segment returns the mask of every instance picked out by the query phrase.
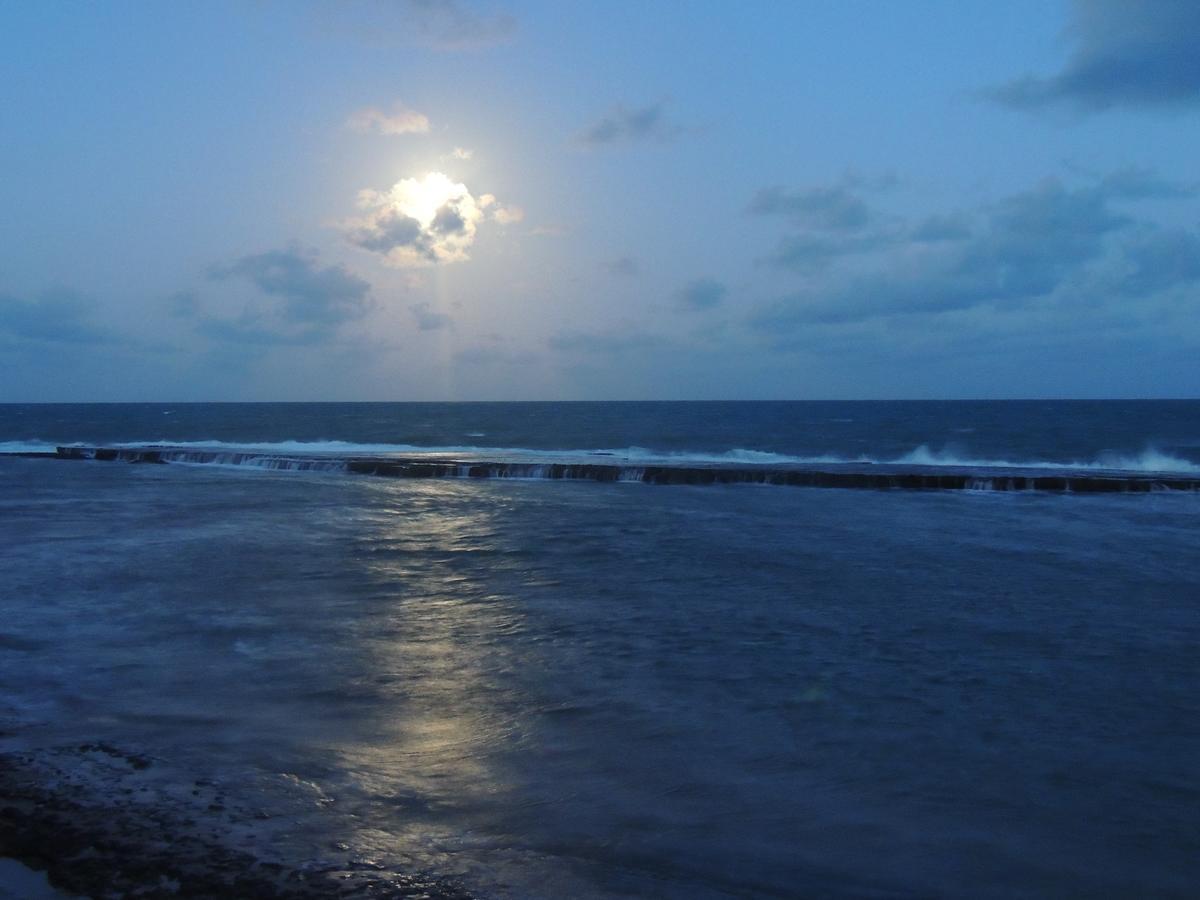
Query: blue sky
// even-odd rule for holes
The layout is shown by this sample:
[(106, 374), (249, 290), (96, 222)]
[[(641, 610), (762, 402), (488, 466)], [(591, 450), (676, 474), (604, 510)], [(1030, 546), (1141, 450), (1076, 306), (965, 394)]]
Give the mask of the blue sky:
[(617, 399), (1044, 397), (1196, 397), (1200, 391), (1200, 6), (1189, 0), (1062, 2), (536, 3), (421, 0), (267, 3), (0, 3), (0, 209), (0, 400)]

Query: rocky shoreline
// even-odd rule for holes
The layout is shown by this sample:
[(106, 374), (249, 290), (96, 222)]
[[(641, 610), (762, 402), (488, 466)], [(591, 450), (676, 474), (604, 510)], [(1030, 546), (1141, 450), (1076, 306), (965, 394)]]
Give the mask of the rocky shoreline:
[(47, 874), (51, 885), (64, 893), (97, 898), (243, 898), (249, 900), (310, 900), (317, 898), (356, 898), (466, 900), (472, 896), (462, 885), (432, 876), (395, 871), (374, 860), (355, 858), (346, 844), (335, 845), (327, 858), (294, 861), (271, 852), (269, 833), (283, 824), (261, 810), (241, 809), (226, 799), (219, 786), (202, 778), (189, 783), (154, 778), (157, 760), (101, 742), (40, 750), (0, 753), (0, 857), (10, 857)]

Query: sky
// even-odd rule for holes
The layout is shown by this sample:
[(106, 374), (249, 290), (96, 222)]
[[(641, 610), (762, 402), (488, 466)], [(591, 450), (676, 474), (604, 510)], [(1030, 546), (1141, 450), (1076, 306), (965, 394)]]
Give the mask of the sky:
[(411, 0), (47, 3), (0, 1), (0, 403), (77, 401), (1111, 398), (1200, 397), (1200, 4), (1190, 0), (943, 0), (716, 3)]

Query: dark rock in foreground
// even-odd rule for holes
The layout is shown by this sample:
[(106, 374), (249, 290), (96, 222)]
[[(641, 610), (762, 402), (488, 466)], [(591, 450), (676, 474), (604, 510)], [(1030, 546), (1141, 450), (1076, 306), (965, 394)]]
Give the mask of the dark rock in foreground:
[(431, 877), (393, 872), (374, 862), (346, 858), (288, 864), (264, 852), (233, 847), (237, 830), (244, 836), (253, 826), (254, 815), (231, 814), (208, 781), (196, 781), (191, 805), (172, 802), (171, 794), (144, 777), (153, 760), (102, 743), (50, 750), (0, 754), (0, 853), (48, 874), (51, 885), (67, 893), (98, 898), (236, 898), (250, 900), (314, 900), (318, 898), (426, 898), (430, 900), (467, 900), (471, 895), (455, 884)]

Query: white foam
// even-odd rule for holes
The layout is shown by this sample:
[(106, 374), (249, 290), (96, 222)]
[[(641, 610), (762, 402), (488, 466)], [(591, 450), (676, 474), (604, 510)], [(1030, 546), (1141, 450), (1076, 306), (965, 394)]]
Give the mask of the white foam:
[(1135, 457), (1131, 457), (1103, 452), (1092, 466), (1099, 468), (1115, 468), (1125, 470), (1153, 472), (1179, 472), (1193, 474), (1200, 473), (1200, 466), (1187, 460), (1161, 452), (1153, 448), (1147, 448)]
[(863, 457), (854, 459), (832, 455), (798, 456), (741, 448), (720, 452), (686, 451), (659, 451), (635, 446), (623, 449), (603, 451), (582, 451), (594, 455), (602, 454), (617, 459), (641, 462), (660, 462), (669, 464), (698, 463), (778, 465), (797, 464), (840, 464), (872, 461)]
[(896, 459), (884, 461), (894, 464), (939, 467), (980, 468), (1006, 468), (1072, 470), (1124, 471), (1130, 472), (1200, 474), (1200, 466), (1187, 460), (1160, 451), (1154, 448), (1146, 448), (1135, 456), (1104, 452), (1091, 461), (1054, 462), (1037, 460), (1021, 461), (980, 458), (959, 455), (949, 450), (933, 451), (925, 444)]
[[(1200, 465), (1150, 446), (1133, 455), (1106, 451), (1089, 460), (1061, 461), (1008, 459), (976, 456), (950, 448), (935, 450), (923, 444), (897, 457), (852, 456), (835, 454), (795, 455), (738, 447), (724, 451), (673, 451), (639, 447), (583, 449), (541, 449), (469, 445), (425, 446), (396, 443), (359, 443), (337, 440), (257, 442), (230, 442), (215, 440), (179, 441), (128, 441), (103, 444), (114, 448), (137, 449), (153, 446), (231, 454), (242, 453), (339, 459), (357, 456), (406, 457), (435, 457), (457, 456), (508, 462), (535, 461), (625, 465), (808, 465), (899, 465), (935, 468), (1064, 470), (1177, 474), (1200, 474)], [(0, 442), (0, 452), (53, 452), (55, 446), (41, 441)], [(249, 462), (260, 467), (299, 468), (293, 462)], [(82, 446), (79, 442), (62, 446)]]
[(185, 450), (279, 454), (347, 456), (441, 456), (461, 454), (561, 460), (570, 458), (585, 461), (627, 461), (673, 463), (699, 462), (710, 463), (747, 463), (768, 464), (862, 462), (866, 459), (850, 460), (833, 456), (801, 457), (741, 448), (717, 452), (689, 451), (659, 451), (642, 447), (583, 449), (541, 449), (468, 445), (427, 446), (395, 443), (359, 443), (336, 440), (259, 442), (228, 442), (216, 440), (173, 441), (165, 440), (108, 442), (103, 445), (123, 449), (139, 449), (156, 446)]
[(404, 444), (358, 443), (336, 440), (301, 441), (291, 440), (272, 442), (229, 442), (217, 440), (174, 441), (165, 439), (150, 441), (128, 441), (104, 443), (103, 446), (125, 449), (138, 449), (154, 446), (222, 452), (242, 452), (348, 456), (357, 455), (380, 455), (425, 452), (463, 452), (477, 448), (433, 448)]

